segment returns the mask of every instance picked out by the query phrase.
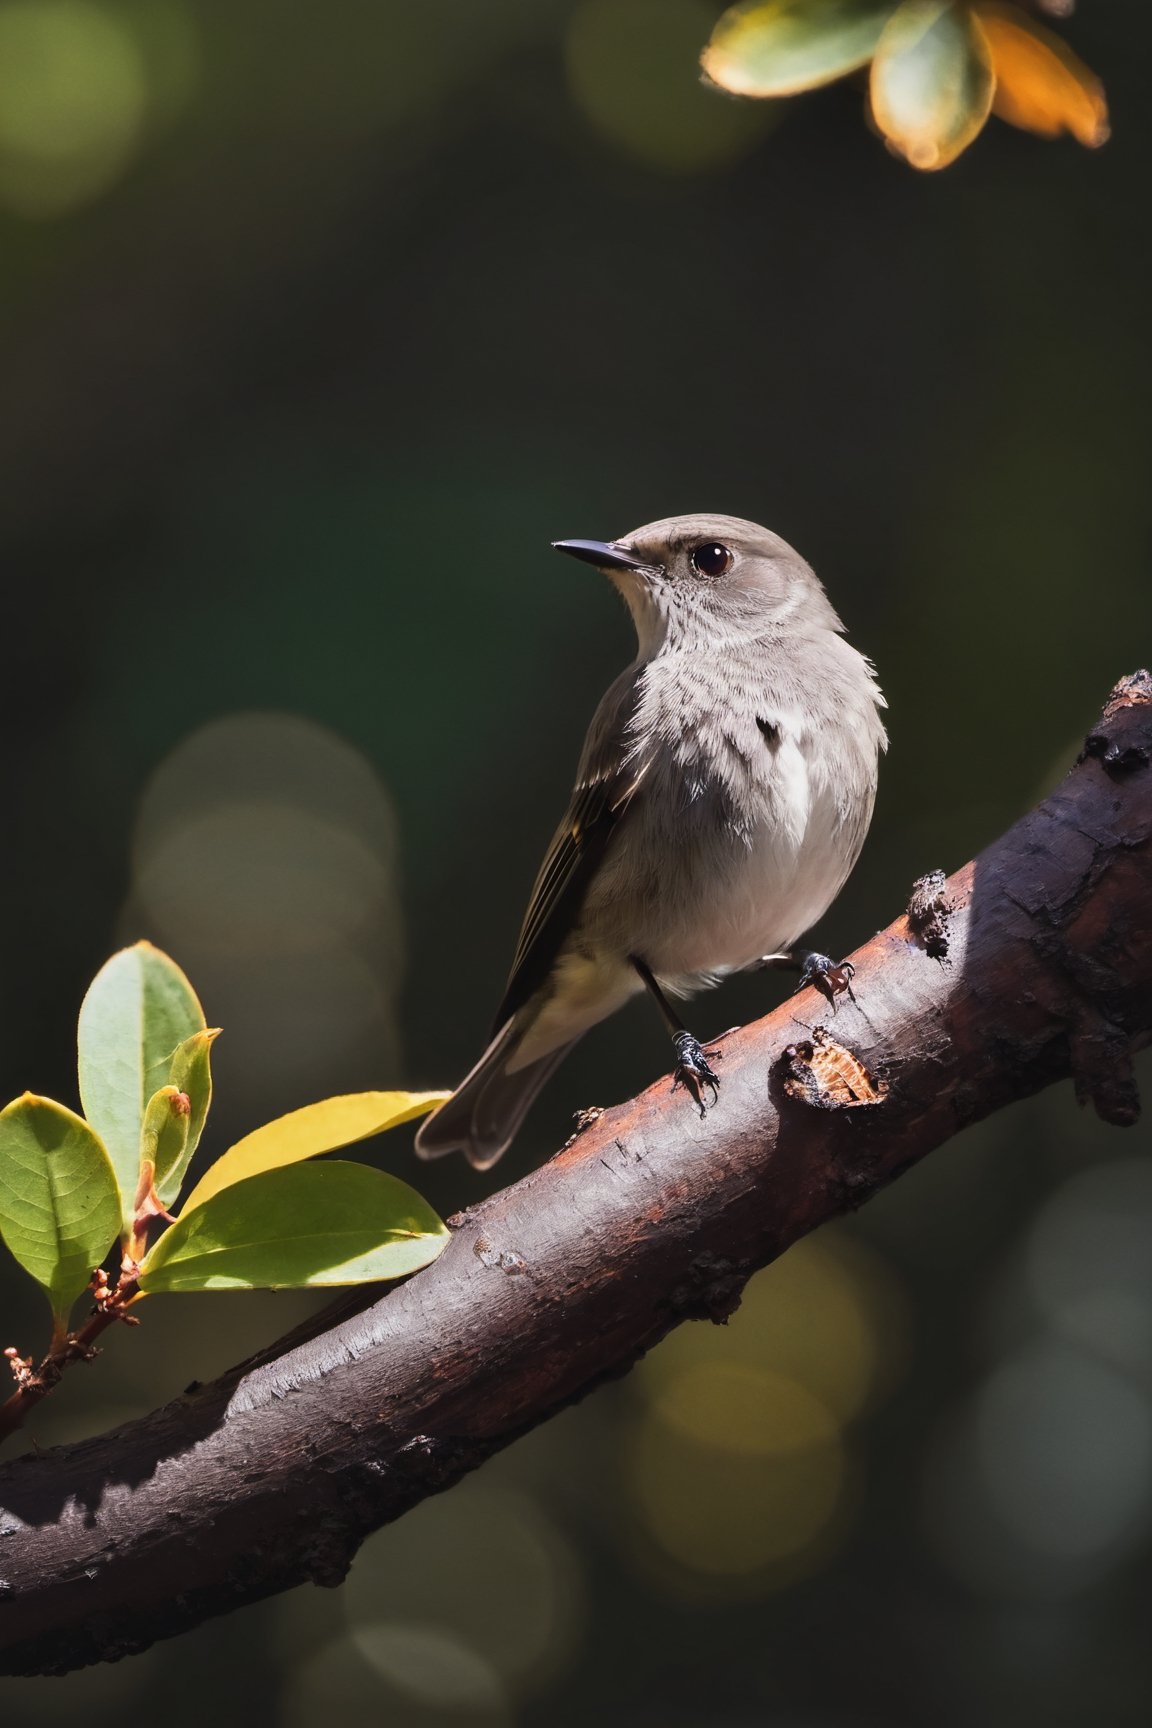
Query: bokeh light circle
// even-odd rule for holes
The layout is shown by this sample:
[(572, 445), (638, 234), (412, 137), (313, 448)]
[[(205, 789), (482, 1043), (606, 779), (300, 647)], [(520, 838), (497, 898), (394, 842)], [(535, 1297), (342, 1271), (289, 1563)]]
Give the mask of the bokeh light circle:
[(381, 1629), (400, 1625), (451, 1638), (478, 1652), (514, 1694), (536, 1691), (567, 1666), (583, 1628), (583, 1592), (574, 1552), (557, 1525), (532, 1497), (482, 1479), (462, 1483), (450, 1494), (421, 1503), (396, 1524), (369, 1539), (358, 1554), (343, 1593), (348, 1619), (363, 1650), (391, 1647)]
[(571, 18), (566, 41), (567, 75), (573, 98), (597, 131), (621, 151), (648, 166), (675, 173), (706, 171), (723, 166), (745, 154), (776, 121), (774, 104), (739, 102), (703, 85), (699, 70), (699, 55), (715, 24), (716, 10), (701, 0), (582, 0)]
[(1036, 1308), (1058, 1334), (1085, 1347), (1148, 1384), (1152, 1384), (1152, 1205), (1152, 1166), (1146, 1160), (1126, 1159), (1084, 1169), (1068, 1180), (1044, 1206), (1031, 1231), (1026, 1260), (1027, 1287)]
[(908, 1319), (899, 1287), (882, 1256), (843, 1230), (828, 1229), (794, 1244), (785, 1255), (748, 1281), (739, 1309), (725, 1327), (687, 1326), (679, 1328), (640, 1364), (639, 1382), (651, 1396), (657, 1396), (666, 1378), (695, 1364), (729, 1362), (782, 1376), (804, 1386), (842, 1424), (854, 1420), (883, 1395), (903, 1371), (908, 1347)]
[(218, 945), (237, 955), (289, 954), (312, 950), (325, 952), (334, 941), (353, 941), (372, 923), (391, 888), (389, 861), (372, 852), (361, 837), (307, 809), (266, 799), (251, 804), (227, 803), (177, 822), (140, 857), (135, 878), (135, 895), (144, 914), (164, 930), (180, 926), (185, 938), (203, 949)]
[(90, 201), (113, 184), (133, 155), (144, 126), (149, 96), (145, 60), (134, 35), (114, 14), (85, 0), (11, 0), (0, 9), (0, 201), (22, 216), (55, 218)]
[(403, 1621), (362, 1624), (351, 1629), (351, 1641), (367, 1662), (399, 1692), (418, 1704), (455, 1710), (468, 1717), (480, 1712), (498, 1712), (507, 1708), (507, 1692), (490, 1660), (459, 1638), (441, 1628)]
[(369, 1638), (348, 1632), (285, 1667), (283, 1691), (273, 1718), (279, 1728), (309, 1728), (326, 1721), (392, 1725), (406, 1728), (513, 1728), (513, 1716), (501, 1693), (500, 1683), (482, 1654), (452, 1636), (398, 1623)]
[[(785, 1378), (761, 1373), (759, 1386), (752, 1392), (756, 1370), (745, 1370), (738, 1393), (732, 1367), (721, 1365), (716, 1372), (698, 1368), (666, 1389), (664, 1400), (641, 1418), (629, 1445), (629, 1479), (642, 1530), (649, 1544), (672, 1569), (667, 1581), (681, 1592), (738, 1595), (780, 1587), (821, 1568), (834, 1544), (847, 1486), (847, 1460), (836, 1423), (805, 1388)], [(716, 1405), (695, 1404), (691, 1420), (684, 1420), (688, 1409), (709, 1381), (721, 1397)]]
[(1152, 1526), (1152, 1407), (1140, 1386), (1086, 1353), (1059, 1341), (1044, 1341), (1015, 1353), (989, 1376), (970, 1403), (953, 1414), (941, 1430), (927, 1466), (925, 1511), (929, 1537), (945, 1566), (979, 1596), (1043, 1603), (1073, 1598), (1097, 1586), (1146, 1542)]
[(132, 892), (121, 926), (125, 942), (146, 934), (169, 951), (194, 980), (211, 1022), (225, 1027), (216, 1061), (221, 1075), (242, 1083), (244, 1113), (283, 1109), (329, 1092), (393, 1083), (399, 1076), (399, 1033), (395, 1009), (405, 961), (396, 821), (388, 793), (363, 753), (328, 728), (299, 716), (275, 712), (239, 713), (213, 721), (180, 742), (157, 768), (143, 794), (134, 831)]
[(1093, 1562), (1124, 1549), (1133, 1530), (1147, 1530), (1152, 1502), (1152, 1411), (1147, 1398), (1108, 1367), (1060, 1344), (1039, 1347), (1003, 1364), (986, 1383), (975, 1410), (978, 1457), (992, 1509), (1005, 1529), (1045, 1559)]
[(652, 1415), (684, 1439), (743, 1457), (785, 1460), (818, 1448), (836, 1445), (840, 1426), (825, 1406), (802, 1386), (781, 1375), (740, 1363), (722, 1362), (693, 1364), (665, 1382), (652, 1404)]

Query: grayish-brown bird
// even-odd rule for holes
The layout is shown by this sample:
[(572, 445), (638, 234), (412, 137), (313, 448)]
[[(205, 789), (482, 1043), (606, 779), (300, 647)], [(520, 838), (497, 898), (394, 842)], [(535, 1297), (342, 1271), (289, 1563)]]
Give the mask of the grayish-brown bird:
[[(613, 542), (562, 540), (555, 547), (600, 568), (620, 590), (637, 628), (638, 656), (606, 692), (590, 724), (570, 804), (538, 873), (491, 1044), (458, 1089), (422, 1126), (415, 1145), (424, 1158), (461, 1149), (476, 1168), (487, 1168), (505, 1152), (541, 1086), (580, 1036), (646, 987), (653, 993), (676, 1047), (677, 1073), (703, 1107), (701, 1087), (719, 1084), (706, 1052), (683, 1027), (666, 998), (688, 996), (735, 971), (789, 957), (794, 946), (829, 907), (856, 861), (873, 812), (879, 752), (887, 743), (878, 709), (885, 706), (869, 662), (843, 639), (842, 624), (810, 566), (775, 533), (729, 516), (688, 515), (651, 523)], [(808, 977), (831, 974), (833, 987), (844, 987), (851, 970), (812, 954), (795, 957)]]

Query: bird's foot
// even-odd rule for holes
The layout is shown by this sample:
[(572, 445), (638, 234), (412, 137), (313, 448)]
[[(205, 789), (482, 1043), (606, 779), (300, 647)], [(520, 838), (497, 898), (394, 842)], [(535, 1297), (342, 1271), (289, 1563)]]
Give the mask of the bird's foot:
[(851, 988), (856, 969), (852, 962), (845, 960), (835, 964), (828, 956), (815, 952), (808, 952), (801, 956), (801, 973), (797, 990), (811, 985), (820, 991), (836, 1011), (836, 997), (845, 993), (854, 1004), (856, 999)]
[(673, 1092), (682, 1085), (689, 1091), (703, 1118), (707, 1109), (703, 1094), (704, 1087), (711, 1089), (713, 1105), (717, 1101), (720, 1081), (710, 1063), (722, 1058), (723, 1052), (717, 1049), (705, 1049), (691, 1033), (682, 1031), (673, 1036), (673, 1044), (677, 1058), (673, 1079)]

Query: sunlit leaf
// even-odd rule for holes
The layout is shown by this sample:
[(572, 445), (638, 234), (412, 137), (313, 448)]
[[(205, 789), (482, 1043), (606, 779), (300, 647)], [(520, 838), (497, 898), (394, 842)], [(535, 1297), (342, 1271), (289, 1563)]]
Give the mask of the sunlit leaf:
[(182, 1165), (186, 1153), (190, 1116), (190, 1103), (188, 1095), (171, 1085), (160, 1089), (150, 1100), (146, 1108), (141, 1134), (140, 1155), (141, 1168), (147, 1163), (151, 1168), (152, 1177), (158, 1192), (171, 1176), (173, 1171)]
[(117, 1176), (125, 1225), (131, 1220), (139, 1170), (140, 1138), (145, 1108), (152, 1095), (168, 1082), (176, 1048), (205, 1025), (203, 1011), (186, 977), (169, 957), (145, 941), (114, 954), (97, 975), (82, 1003), (78, 1031), (80, 1092), (86, 1117), (103, 1140)]
[(219, 1033), (219, 1028), (210, 1028), (195, 1033), (178, 1046), (171, 1064), (171, 1084), (188, 1097), (191, 1108), (188, 1120), (188, 1135), (182, 1156), (161, 1180), (158, 1173), (157, 1191), (162, 1202), (168, 1207), (177, 1197), (189, 1162), (198, 1145), (212, 1098), (211, 1061), (211, 1048)]
[(735, 94), (765, 97), (789, 95), (825, 84), (868, 63), (899, 0), (746, 0), (725, 12), (716, 25), (701, 60), (704, 72), (714, 83)]
[(343, 1285), (395, 1278), (417, 1270), (438, 1256), (450, 1236), (445, 1225), (415, 1191), (396, 1178), (359, 1163), (332, 1162), (268, 1170), (213, 1195), (165, 1232), (143, 1262), (140, 1285), (144, 1292)]
[(916, 167), (924, 170), (940, 169), (952, 162), (980, 132), (990, 112), (994, 84), (989, 47), (978, 21), (967, 6), (947, 0), (905, 0), (883, 32), (871, 69), (870, 96), (874, 120), (890, 146)]
[(258, 1173), (311, 1158), (354, 1143), (424, 1115), (448, 1098), (445, 1092), (416, 1093), (398, 1090), (342, 1095), (308, 1105), (264, 1125), (235, 1144), (212, 1165), (188, 1197), (181, 1211), (186, 1215), (222, 1189)]
[(990, 47), (996, 82), (992, 111), (1009, 123), (1049, 138), (1067, 131), (1088, 147), (1097, 147), (1109, 137), (1107, 101), (1101, 81), (1057, 36), (1021, 13), (1019, 9), (982, 0), (977, 9), (980, 22)]
[(102, 1141), (78, 1115), (51, 1100), (26, 1093), (0, 1112), (0, 1233), (17, 1262), (47, 1291), (56, 1317), (63, 1318), (106, 1255), (120, 1229), (121, 1210), (114, 1171)]

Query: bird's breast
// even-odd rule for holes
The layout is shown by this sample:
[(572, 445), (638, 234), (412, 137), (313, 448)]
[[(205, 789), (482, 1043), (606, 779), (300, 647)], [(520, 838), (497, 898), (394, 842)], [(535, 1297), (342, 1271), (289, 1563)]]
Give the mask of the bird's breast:
[(762, 955), (787, 949), (819, 919), (841, 887), (857, 855), (871, 810), (872, 781), (826, 734), (814, 737), (782, 715), (771, 727), (759, 728), (753, 714), (745, 725), (732, 724), (703, 739), (684, 732), (657, 757), (587, 899), (582, 922), (590, 939), (640, 955), (662, 979), (691, 979), (742, 968)]

